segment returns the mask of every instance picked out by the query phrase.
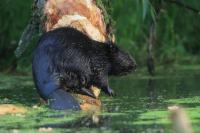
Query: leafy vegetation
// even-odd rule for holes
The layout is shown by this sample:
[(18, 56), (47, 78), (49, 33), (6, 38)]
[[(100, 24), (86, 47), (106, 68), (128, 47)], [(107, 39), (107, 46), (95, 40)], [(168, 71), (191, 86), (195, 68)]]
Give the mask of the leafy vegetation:
[[(199, 32), (200, 28), (199, 24), (200, 20), (200, 15), (191, 11), (171, 3), (162, 0), (162, 7), (160, 16), (156, 23), (157, 27), (157, 37), (155, 45), (153, 49), (154, 56), (157, 64), (172, 64), (176, 63), (181, 64), (198, 63), (200, 62), (198, 56), (200, 53), (199, 37), (200, 33)], [(119, 1), (111, 0), (110, 2), (106, 0), (101, 0), (104, 4), (110, 3), (111, 6), (105, 6), (108, 11), (111, 15), (114, 21), (114, 26), (116, 35), (117, 43), (122, 47), (127, 50), (136, 57), (137, 61), (140, 66), (146, 66), (147, 50), (147, 42), (149, 35), (149, 29), (151, 25), (152, 20), (156, 21), (155, 20), (157, 14), (155, 13), (158, 6), (159, 0), (152, 1), (146, 0), (134, 0)], [(0, 10), (0, 27), (1, 25), (0, 34), (0, 69), (4, 69), (10, 67), (14, 70), (18, 64), (18, 69), (22, 69), (26, 68), (30, 66), (31, 60), (31, 54), (33, 50), (35, 45), (35, 41), (32, 42), (31, 45), (23, 56), (17, 61), (14, 55), (14, 51), (17, 46), (19, 38), (28, 22), (31, 15), (31, 6), (32, 0), (27, 0), (26, 2), (18, 0), (13, 1), (9, 0), (1, 1)], [(200, 4), (198, 0), (194, 0), (190, 2), (184, 1), (184, 3), (196, 9), (200, 9)], [(109, 18), (108, 14), (106, 18)], [(37, 41), (37, 37), (35, 40)]]
[[(31, 57), (37, 38), (36, 36), (21, 58), (17, 60), (14, 54), (19, 39), (31, 15), (31, 4), (34, 0), (2, 0), (0, 6), (0, 71), (13, 71), (13, 74), (4, 74), (0, 73), (0, 104), (12, 104), (26, 108), (28, 112), (24, 114), (9, 114), (0, 116), (0, 132), (25, 132), (34, 133), (40, 131), (48, 130), (48, 126), (54, 132), (103, 132), (107, 133), (118, 132), (173, 132), (171, 121), (168, 117), (169, 113), (166, 108), (171, 105), (178, 105), (183, 106), (191, 120), (192, 126), (195, 132), (200, 132), (200, 111), (200, 93), (199, 88), (200, 76), (199, 65), (193, 65), (200, 63), (200, 44), (200, 31), (200, 15), (179, 5), (161, 0), (97, 0), (103, 3), (108, 13), (106, 18), (109, 23), (110, 19), (109, 13), (112, 17), (112, 21), (115, 29), (117, 43), (124, 49), (128, 50), (136, 59), (139, 65), (139, 71), (132, 75), (126, 77), (116, 78), (113, 77), (110, 81), (110, 86), (117, 92), (118, 96), (114, 98), (105, 96), (101, 96), (104, 106), (104, 110), (99, 116), (100, 120), (99, 123), (94, 123), (88, 115), (82, 112), (58, 111), (49, 110), (41, 101), (33, 84), (31, 73)], [(154, 77), (150, 77), (142, 66), (146, 66), (149, 31), (153, 21), (156, 25), (156, 42), (153, 48), (153, 52), (157, 67), (157, 75)], [(200, 9), (200, 5), (199, 0), (185, 1), (183, 3), (196, 9)], [(157, 13), (158, 7), (162, 7), (159, 18)], [(24, 73), (16, 73), (16, 69)], [(175, 65), (174, 70), (170, 65)], [(107, 5), (109, 2), (111, 6)]]

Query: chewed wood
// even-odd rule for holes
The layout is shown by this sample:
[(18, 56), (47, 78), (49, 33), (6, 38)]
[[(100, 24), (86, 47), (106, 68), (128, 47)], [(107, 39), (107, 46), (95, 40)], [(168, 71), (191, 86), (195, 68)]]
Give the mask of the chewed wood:
[(52, 29), (54, 29), (53, 28), (63, 16), (70, 15), (79, 15), (87, 18), (87, 19), (95, 28), (99, 30), (100, 33), (104, 36), (105, 36), (107, 35), (106, 30), (106, 24), (105, 24), (101, 10), (96, 6), (96, 4), (95, 0), (48, 0), (44, 8), (44, 16), (45, 16), (47, 20), (45, 22), (45, 30), (48, 31)]
[(4, 104), (0, 105), (0, 115), (10, 114), (23, 113), (27, 112), (27, 110), (25, 108), (16, 106), (11, 104)]
[(102, 104), (100, 99), (95, 99), (91, 97), (85, 95), (77, 94), (73, 94), (75, 98), (79, 101), (81, 109), (81, 110), (86, 111), (92, 111), (90, 110), (96, 111), (100, 111), (102, 108)]

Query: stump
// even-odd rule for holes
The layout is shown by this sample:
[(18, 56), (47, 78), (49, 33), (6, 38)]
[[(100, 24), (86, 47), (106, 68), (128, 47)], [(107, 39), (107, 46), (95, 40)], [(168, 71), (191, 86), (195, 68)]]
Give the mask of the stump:
[[(36, 31), (46, 32), (52, 30), (56, 28), (65, 27), (72, 27), (80, 31), (85, 34), (90, 38), (97, 41), (103, 42), (110, 41), (114, 41), (109, 37), (114, 35), (110, 29), (111, 24), (108, 22), (112, 21), (105, 21), (104, 18), (105, 13), (105, 9), (99, 8), (96, 0), (35, 0), (33, 6), (33, 14), (30, 22), (23, 33), (19, 42), (19, 45), (15, 52), (16, 56), (19, 57), (24, 51), (32, 37)], [(99, 89), (93, 86), (92, 89), (97, 98), (95, 99), (84, 95), (76, 94), (72, 94), (79, 102), (82, 110), (86, 110), (95, 109), (100, 110), (102, 105), (100, 99), (98, 98), (100, 93)]]

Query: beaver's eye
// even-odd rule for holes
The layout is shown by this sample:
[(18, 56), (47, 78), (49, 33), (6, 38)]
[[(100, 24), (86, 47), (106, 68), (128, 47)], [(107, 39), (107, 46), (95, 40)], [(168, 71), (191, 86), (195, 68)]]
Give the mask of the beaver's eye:
[(80, 80), (81, 85), (86, 85), (87, 83), (87, 78), (83, 76), (82, 77), (81, 75)]
[(84, 85), (86, 84), (86, 79), (83, 77), (81, 77), (80, 80), (81, 84)]
[(61, 77), (58, 79), (62, 82), (64, 82), (65, 81), (63, 77)]
[(112, 53), (117, 51), (117, 48), (115, 44), (108, 44), (109, 46), (110, 52), (112, 52)]

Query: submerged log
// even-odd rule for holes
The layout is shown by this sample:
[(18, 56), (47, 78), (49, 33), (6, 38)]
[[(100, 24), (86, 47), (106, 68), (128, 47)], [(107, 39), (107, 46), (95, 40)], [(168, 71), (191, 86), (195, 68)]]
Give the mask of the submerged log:
[(100, 89), (96, 88), (98, 87), (92, 86), (90, 87), (92, 88), (90, 88), (92, 92), (96, 98), (93, 98), (85, 95), (79, 94), (72, 94), (75, 98), (80, 104), (81, 110), (86, 111), (93, 112), (93, 111), (97, 112), (101, 110), (102, 106), (101, 100), (99, 98), (100, 93)]

